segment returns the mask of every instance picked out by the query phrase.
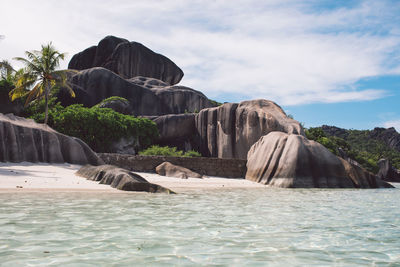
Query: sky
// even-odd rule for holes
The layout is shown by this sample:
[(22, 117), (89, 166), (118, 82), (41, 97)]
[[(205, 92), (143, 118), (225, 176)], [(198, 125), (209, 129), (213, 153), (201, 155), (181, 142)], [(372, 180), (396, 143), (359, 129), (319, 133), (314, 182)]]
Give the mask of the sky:
[[(400, 15), (400, 0), (264, 0), (198, 0), (119, 0), (98, 1), (92, 0), (79, 1), (71, 0), (16, 0), (10, 1), (0, 0), (0, 35), (5, 36), (0, 42), (0, 60), (24, 55), (24, 51), (34, 50), (51, 41), (59, 51), (69, 53), (61, 67), (66, 68), (71, 57), (76, 53), (96, 44), (107, 35), (112, 35), (141, 43), (153, 50), (170, 58), (184, 71), (185, 75), (180, 84), (202, 91), (208, 98), (222, 102), (239, 102), (245, 100), (264, 98), (274, 101), (306, 127), (314, 127), (324, 124), (353, 129), (371, 129), (375, 127), (394, 127), (400, 132)], [(11, 61), (17, 67), (17, 61)]]

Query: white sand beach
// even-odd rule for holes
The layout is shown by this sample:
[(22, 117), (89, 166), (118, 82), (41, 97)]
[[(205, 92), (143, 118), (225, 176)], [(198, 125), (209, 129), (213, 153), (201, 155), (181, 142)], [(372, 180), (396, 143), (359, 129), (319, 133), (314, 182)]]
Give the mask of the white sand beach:
[(215, 189), (238, 188), (262, 188), (267, 186), (244, 179), (227, 178), (217, 177), (205, 177), (201, 179), (197, 178), (192, 178), (184, 179), (171, 177), (161, 176), (154, 173), (150, 173), (136, 172), (148, 181), (162, 186), (170, 189), (176, 192), (184, 192), (188, 190), (203, 189)]
[(37, 191), (89, 191), (96, 190), (110, 192), (117, 192), (120, 191), (107, 185), (102, 185), (75, 175), (75, 172), (81, 167), (80, 165), (64, 164), (29, 163), (27, 161), (22, 163), (0, 163), (0, 190)]
[[(109, 185), (103, 185), (75, 175), (75, 172), (82, 166), (78, 165), (67, 164), (25, 163), (0, 163), (0, 191), (95, 191), (115, 193), (124, 192), (110, 187)], [(148, 181), (170, 189), (176, 192), (184, 192), (188, 190), (203, 189), (247, 188), (265, 187), (266, 186), (243, 179), (235, 179), (215, 177), (206, 177), (202, 179), (194, 178), (183, 179), (163, 176), (153, 173), (136, 172)]]

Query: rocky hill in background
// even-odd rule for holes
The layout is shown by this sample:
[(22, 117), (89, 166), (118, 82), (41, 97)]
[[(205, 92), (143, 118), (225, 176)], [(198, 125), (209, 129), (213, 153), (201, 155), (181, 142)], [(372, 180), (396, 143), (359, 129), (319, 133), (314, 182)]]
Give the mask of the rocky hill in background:
[[(308, 131), (308, 136), (310, 139), (317, 140), (333, 150), (340, 150), (336, 153), (343, 157), (347, 156), (359, 162), (362, 166), (375, 173), (379, 170), (379, 160), (384, 158), (389, 160), (393, 167), (400, 170), (400, 134), (393, 128), (376, 128), (372, 130), (352, 130), (331, 126), (324, 125), (316, 128), (310, 128)], [(320, 128), (321, 132), (319, 134), (318, 132)]]
[(400, 152), (400, 134), (393, 127), (389, 128), (383, 128), (377, 127), (372, 130), (364, 130), (366, 131), (358, 130), (348, 130), (332, 126), (323, 125), (322, 128), (325, 133), (330, 136), (336, 136), (342, 138), (346, 140), (352, 140), (356, 135), (360, 134), (364, 136), (365, 140), (369, 139), (385, 143), (388, 148), (393, 149)]

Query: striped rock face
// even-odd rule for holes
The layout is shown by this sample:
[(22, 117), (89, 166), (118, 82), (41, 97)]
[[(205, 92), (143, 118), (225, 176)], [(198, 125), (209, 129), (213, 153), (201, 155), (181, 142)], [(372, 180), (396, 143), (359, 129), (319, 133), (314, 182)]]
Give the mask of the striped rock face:
[(87, 164), (98, 165), (104, 163), (89, 147), (86, 143), (77, 138), (64, 135), (57, 132), (48, 126), (43, 124), (38, 124), (32, 120), (19, 117), (10, 114), (4, 115), (0, 113), (0, 161), (7, 162), (37, 162), (60, 163), (68, 162), (69, 163), (82, 165)]
[(375, 175), (336, 156), (323, 146), (317, 142), (311, 141), (300, 135), (283, 133), (284, 132), (272, 132), (267, 135), (262, 137), (251, 148), (248, 153), (248, 157), (246, 179), (274, 187), (293, 188), (386, 188), (393, 186), (379, 179)]
[(304, 135), (304, 132), (299, 122), (289, 118), (281, 108), (273, 102), (268, 100), (260, 99), (258, 100), (244, 101), (240, 103), (227, 103), (215, 108), (202, 109), (196, 117), (196, 127), (200, 140), (200, 150), (203, 155), (221, 158), (233, 158), (246, 159), (247, 153), (252, 145), (259, 140), (259, 138), (273, 131), (279, 131), (287, 133)]

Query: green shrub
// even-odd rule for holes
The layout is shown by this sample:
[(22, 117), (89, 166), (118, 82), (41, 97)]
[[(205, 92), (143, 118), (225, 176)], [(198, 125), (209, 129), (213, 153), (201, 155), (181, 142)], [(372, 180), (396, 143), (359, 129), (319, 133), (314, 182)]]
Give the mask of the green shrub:
[[(43, 116), (43, 120), (40, 120), (40, 122), (44, 121), (45, 104), (45, 100), (43, 97), (40, 99), (38, 99), (32, 102), (26, 107), (25, 107), (23, 116), (28, 117), (39, 117)], [(56, 97), (49, 97), (48, 104), (49, 111), (51, 110), (53, 113), (62, 111), (64, 108), (60, 103)]]
[(209, 99), (209, 100), (213, 106), (213, 107), (217, 107), (222, 105), (223, 103), (218, 102), (214, 100)]
[(8, 94), (14, 87), (13, 83), (5, 79), (1, 79), (3, 80), (0, 80), (0, 94), (5, 95), (7, 94), (8, 97)]
[(167, 146), (161, 147), (157, 145), (153, 145), (145, 150), (139, 152), (139, 155), (152, 156), (162, 156), (183, 157), (198, 157), (202, 156), (198, 152), (191, 150), (185, 153), (184, 152), (179, 150), (178, 151), (176, 147), (169, 147)]
[(107, 98), (103, 100), (95, 106), (99, 106), (99, 105), (108, 103), (114, 101), (120, 101), (125, 102), (129, 104), (129, 101), (126, 99), (122, 97), (117, 96), (114, 96)]
[[(49, 119), (48, 124), (57, 131), (66, 135), (78, 137), (88, 144), (95, 152), (110, 152), (112, 143), (117, 141), (124, 137), (134, 137), (138, 143), (136, 149), (146, 147), (152, 144), (154, 139), (158, 136), (158, 130), (156, 124), (151, 120), (143, 118), (137, 118), (128, 115), (124, 115), (107, 108), (97, 108), (99, 107), (86, 108), (79, 104), (75, 104), (64, 108), (58, 105), (49, 110)], [(44, 122), (44, 113), (37, 113), (31, 117), (38, 122)]]
[(201, 154), (199, 152), (192, 150), (188, 150), (190, 151), (185, 152), (183, 156), (186, 157), (201, 157)]

